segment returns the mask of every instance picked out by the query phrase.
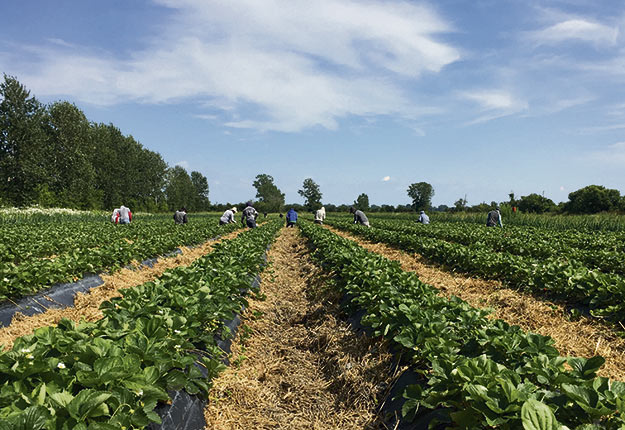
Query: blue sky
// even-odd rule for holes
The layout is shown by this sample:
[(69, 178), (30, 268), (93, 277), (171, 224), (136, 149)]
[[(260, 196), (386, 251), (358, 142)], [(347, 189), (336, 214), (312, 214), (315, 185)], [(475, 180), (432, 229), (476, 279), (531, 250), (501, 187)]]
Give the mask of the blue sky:
[(350, 203), (363, 191), (373, 204), (409, 202), (405, 191), (412, 182), (427, 181), (435, 187), (434, 204), (450, 204), (466, 194), (469, 204), (507, 200), (510, 190), (520, 197), (536, 191), (557, 202), (567, 200), (568, 193), (592, 183), (625, 190), (625, 3), (616, 1), (556, 0), (441, 0), (435, 1), (305, 0), (111, 0), (103, 2), (72, 0), (8, 0), (0, 2), (0, 71), (17, 77), (40, 101), (68, 100), (79, 106), (91, 121), (114, 124), (150, 149), (160, 152), (168, 163), (202, 172), (209, 180), (211, 202), (238, 202), (254, 197), (253, 178), (260, 173), (271, 174), (289, 202), (302, 202), (297, 192), (305, 178), (312, 177), (320, 186), (325, 203)]

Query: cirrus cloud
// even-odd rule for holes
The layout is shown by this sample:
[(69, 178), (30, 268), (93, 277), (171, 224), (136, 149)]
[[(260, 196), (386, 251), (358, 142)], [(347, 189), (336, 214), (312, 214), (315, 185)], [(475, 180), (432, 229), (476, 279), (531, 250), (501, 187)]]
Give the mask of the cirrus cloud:
[(70, 96), (81, 101), (98, 105), (112, 105), (129, 101), (154, 104), (193, 102), (209, 108), (206, 115), (212, 117), (218, 112), (227, 127), (293, 132), (316, 126), (336, 130), (340, 119), (352, 116), (390, 115), (407, 119), (417, 118), (424, 108), (405, 94), (404, 87), (424, 75), (438, 73), (446, 66), (460, 59), (460, 52), (455, 47), (437, 40), (438, 36), (454, 31), (431, 7), (404, 1), (338, 0), (275, 0), (267, 2), (248, 0), (233, 2), (189, 0), (154, 0), (157, 4), (170, 8), (170, 19), (159, 34), (151, 36), (148, 43), (122, 58), (120, 54), (104, 53), (94, 47), (75, 48), (75, 41), (57, 41), (50, 46), (35, 48), (21, 47), (31, 52), (28, 58), (13, 56), (12, 67), (26, 85), (40, 96)]

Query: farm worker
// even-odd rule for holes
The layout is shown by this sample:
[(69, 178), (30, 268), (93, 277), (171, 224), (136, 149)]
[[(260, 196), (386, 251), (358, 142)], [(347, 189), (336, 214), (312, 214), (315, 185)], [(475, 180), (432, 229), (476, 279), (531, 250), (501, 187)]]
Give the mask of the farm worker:
[(112, 222), (116, 224), (119, 222), (120, 212), (119, 213), (119, 208), (115, 208), (112, 214), (111, 218), (111, 222)]
[(425, 224), (429, 224), (430, 222), (430, 220), (427, 214), (423, 211), (421, 211), (420, 214), (419, 219), (416, 221), (419, 223)]
[(498, 206), (496, 209), (489, 212), (487, 216), (486, 226), (489, 227), (493, 227), (498, 226), (502, 228), (503, 228), (502, 219), (500, 212), (500, 208)]
[(286, 227), (294, 227), (297, 221), (298, 215), (296, 211), (292, 208), (287, 212), (286, 219)]
[(187, 211), (185, 207), (183, 207), (174, 213), (173, 218), (175, 222), (175, 224), (185, 224), (188, 222), (187, 215)]
[(350, 208), (350, 214), (351, 212), (354, 216), (354, 224), (358, 223), (364, 225), (370, 228), (370, 224), (367, 217), (366, 216), (361, 210), (357, 210), (353, 207)]
[(246, 204), (246, 208), (242, 211), (242, 223), (246, 224), (250, 228), (256, 228), (256, 220), (258, 213), (252, 206), (252, 202), (248, 201)]
[(123, 205), (119, 208), (119, 223), (122, 224), (129, 224), (132, 220), (132, 214), (129, 208), (128, 208)]
[(237, 207), (233, 207), (230, 209), (226, 210), (222, 216), (221, 217), (218, 225), (222, 225), (230, 223), (235, 223), (235, 220), (234, 215), (237, 211)]
[(316, 211), (315, 214), (314, 218), (314, 222), (318, 224), (323, 224), (323, 220), (324, 221), (326, 216), (325, 209), (326, 208), (322, 207)]

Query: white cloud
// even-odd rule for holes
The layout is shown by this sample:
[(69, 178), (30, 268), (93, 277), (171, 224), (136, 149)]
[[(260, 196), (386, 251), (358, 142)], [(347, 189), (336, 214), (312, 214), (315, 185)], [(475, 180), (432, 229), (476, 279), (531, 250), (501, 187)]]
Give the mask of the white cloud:
[(391, 180), (391, 177), (389, 176), (385, 176), (382, 180), (382, 181), (387, 182)]
[(539, 44), (555, 44), (570, 40), (577, 40), (592, 43), (598, 45), (607, 45), (612, 46), (616, 43), (619, 33), (618, 28), (587, 20), (576, 18), (578, 19), (570, 19), (563, 21), (557, 23), (538, 31), (530, 32), (530, 39)]
[(492, 89), (488, 90), (466, 91), (459, 94), (460, 99), (461, 98), (477, 104), (480, 107), (481, 113), (479, 117), (469, 122), (468, 125), (486, 122), (495, 119), (521, 112), (528, 109), (528, 102), (506, 90)]
[(36, 94), (42, 96), (71, 96), (81, 101), (101, 105), (110, 105), (121, 102), (170, 103), (190, 100), (228, 114), (226, 125), (235, 128), (252, 128), (262, 130), (296, 131), (315, 126), (336, 129), (340, 118), (354, 115), (358, 116), (389, 115), (410, 119), (418, 117), (421, 108), (406, 95), (401, 83), (409, 84), (425, 73), (438, 73), (443, 67), (460, 59), (460, 52), (452, 46), (437, 40), (437, 35), (454, 31), (434, 10), (422, 5), (401, 1), (376, 2), (371, 0), (288, 0), (223, 2), (216, 0), (153, 0), (172, 9), (172, 20), (147, 46), (125, 58), (89, 49), (72, 49), (65, 45), (42, 48), (32, 53), (36, 59), (13, 58), (14, 66), (22, 81)]
[(466, 92), (462, 93), (461, 96), (467, 99), (475, 102), (482, 106), (485, 109), (508, 109), (516, 105), (518, 103), (511, 94), (505, 91), (499, 90), (484, 90), (486, 91)]

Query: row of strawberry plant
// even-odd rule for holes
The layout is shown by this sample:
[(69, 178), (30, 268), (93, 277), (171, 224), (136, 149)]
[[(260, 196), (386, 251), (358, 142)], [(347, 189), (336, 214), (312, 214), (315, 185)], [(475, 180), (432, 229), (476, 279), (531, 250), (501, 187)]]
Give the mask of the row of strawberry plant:
[[(78, 240), (71, 250), (51, 258), (30, 258), (18, 264), (11, 262), (0, 263), (0, 302), (33, 293), (57, 283), (66, 282), (82, 277), (86, 273), (107, 270), (115, 270), (135, 260), (140, 260), (164, 254), (179, 246), (195, 244), (240, 227), (236, 224), (219, 226), (214, 218), (205, 218), (204, 221), (182, 226), (175, 226), (171, 224), (140, 223), (123, 226), (106, 225), (107, 229), (96, 229), (93, 233), (83, 235), (88, 238), (81, 244)], [(44, 236), (38, 240), (44, 242), (48, 239)], [(100, 245), (94, 247), (90, 240)], [(4, 244), (9, 248), (12, 244)]]
[[(604, 249), (618, 251), (625, 251), (625, 231), (621, 230), (617, 231), (609, 230), (582, 230), (573, 228), (569, 229), (551, 229), (543, 226), (535, 225), (520, 225), (505, 223), (504, 231), (522, 232), (529, 231), (571, 247), (592, 250), (599, 250)], [(484, 214), (481, 222), (477, 223), (470, 221), (463, 221), (463, 216), (457, 217), (439, 214), (439, 215), (434, 214), (431, 218), (431, 225), (435, 226), (439, 224), (445, 225), (458, 224), (468, 226), (472, 226), (485, 225), (486, 217)], [(400, 222), (406, 225), (416, 222), (414, 215), (410, 218), (398, 217), (391, 217), (374, 214), (371, 215), (372, 224), (377, 225), (380, 220), (385, 221), (389, 220)], [(338, 215), (339, 218), (348, 218), (350, 215)]]
[[(172, 220), (170, 215), (146, 215), (137, 216), (130, 226), (134, 228), (119, 228), (110, 222), (108, 216), (90, 217), (79, 215), (73, 217), (67, 216), (61, 218), (55, 223), (32, 223), (28, 222), (0, 224), (0, 262), (11, 262), (16, 264), (34, 258), (48, 257), (52, 255), (58, 255), (76, 248), (94, 247), (124, 238), (134, 240), (143, 237), (148, 233), (160, 230), (164, 231), (171, 230)], [(217, 216), (210, 216), (200, 215), (193, 218), (193, 224), (205, 225), (209, 223), (217, 223)]]
[(374, 226), (387, 230), (400, 231), (421, 236), (434, 238), (463, 245), (479, 247), (497, 252), (507, 252), (512, 254), (542, 259), (546, 258), (576, 261), (590, 269), (598, 269), (604, 272), (611, 273), (625, 274), (625, 241), (616, 239), (613, 233), (603, 237), (599, 237), (571, 240), (575, 233), (565, 234), (561, 232), (555, 233), (551, 231), (525, 227), (506, 227), (503, 231), (473, 224), (461, 223), (445, 223), (431, 224), (426, 227), (412, 223), (399, 222), (394, 220), (377, 220)]
[[(151, 236), (160, 236), (185, 233), (175, 231), (173, 221), (170, 217), (156, 216), (145, 216), (134, 220), (132, 224), (122, 226), (101, 220), (99, 222), (91, 221), (80, 222), (70, 221), (60, 224), (22, 224), (0, 225), (0, 263), (12, 263), (18, 265), (22, 262), (37, 258), (44, 258), (61, 255), (75, 249), (92, 248), (123, 240), (131, 242), (144, 239)], [(213, 215), (198, 215), (188, 224), (184, 226), (189, 237), (193, 237), (207, 227), (212, 227), (218, 224), (218, 218)]]
[[(222, 321), (231, 319), (246, 303), (242, 293), (264, 265), (266, 249), (282, 225), (277, 221), (246, 232), (234, 239), (217, 244), (214, 250), (191, 265), (170, 270), (157, 280), (122, 291), (123, 296), (101, 304), (104, 317), (100, 321), (77, 324), (64, 319), (57, 326), (37, 329), (34, 333), (17, 339), (11, 350), (0, 354), (0, 429), (111, 430), (143, 428), (153, 422), (161, 422), (154, 410), (157, 403), (170, 401), (168, 390), (183, 390), (206, 398), (211, 379), (222, 367), (220, 350), (216, 347), (215, 336), (225, 337)], [(202, 364), (206, 377), (197, 366), (198, 359)]]
[(502, 321), (487, 319), (488, 311), (473, 308), (458, 298), (447, 299), (440, 296), (435, 288), (420, 282), (415, 274), (402, 271), (398, 263), (365, 250), (352, 241), (341, 238), (328, 230), (309, 223), (302, 223), (300, 227), (313, 245), (313, 257), (335, 275), (336, 285), (352, 298), (352, 303), (367, 311), (362, 323), (373, 328), (374, 334), (391, 339), (409, 359), (412, 366), (422, 379), (415, 385), (408, 386), (403, 395), (406, 401), (401, 412), (409, 420), (429, 410), (439, 409), (443, 428), (479, 428), (556, 430), (561, 429), (622, 429), (625, 424), (625, 384), (596, 376), (596, 372), (604, 362), (603, 358), (560, 358), (551, 338), (523, 331)]
[(574, 261), (534, 259), (510, 254), (493, 252), (475, 245), (467, 246), (427, 237), (375, 228), (366, 228), (346, 222), (333, 220), (330, 224), (342, 229), (359, 235), (371, 241), (387, 243), (405, 250), (418, 253), (431, 260), (459, 270), (485, 278), (502, 280), (510, 285), (531, 290), (539, 294), (548, 294), (562, 299), (572, 306), (583, 306), (588, 307), (592, 315), (616, 322), (623, 320), (625, 308), (625, 279), (619, 275), (594, 271)]

